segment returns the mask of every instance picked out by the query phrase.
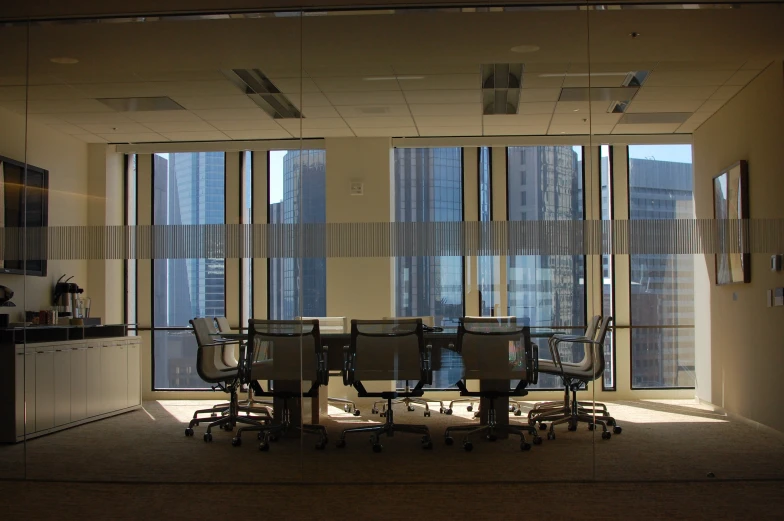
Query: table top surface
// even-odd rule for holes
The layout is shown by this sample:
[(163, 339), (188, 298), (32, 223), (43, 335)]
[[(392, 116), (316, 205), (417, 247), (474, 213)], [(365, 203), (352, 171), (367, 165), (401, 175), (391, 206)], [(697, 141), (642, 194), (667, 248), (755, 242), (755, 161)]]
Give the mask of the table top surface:
[[(424, 334), (425, 338), (438, 338), (453, 337), (457, 335), (457, 327), (446, 327), (441, 331), (426, 331)], [(546, 328), (531, 329), (531, 338), (549, 338), (556, 334), (563, 334), (563, 332)], [(230, 332), (222, 333), (213, 333), (212, 336), (230, 340), (247, 340), (249, 334), (242, 332)], [(325, 332), (321, 333), (321, 338), (350, 338), (350, 333)]]

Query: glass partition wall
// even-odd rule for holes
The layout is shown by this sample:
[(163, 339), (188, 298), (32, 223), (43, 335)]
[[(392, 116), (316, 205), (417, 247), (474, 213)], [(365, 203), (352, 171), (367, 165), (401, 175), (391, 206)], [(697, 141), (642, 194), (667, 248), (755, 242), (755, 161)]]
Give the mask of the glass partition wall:
[[(767, 347), (759, 358), (737, 350), (738, 345), (774, 345), (779, 320), (758, 296), (778, 286), (766, 263), (780, 245), (756, 218), (779, 219), (772, 169), (782, 75), (781, 5), (620, 6), (289, 12), (2, 25), (8, 65), (0, 74), (3, 258), (0, 284), (14, 292), (1, 342), (15, 353), (3, 392), (15, 398), (0, 451), (0, 466), (8, 477), (62, 480), (276, 482), (474, 482), (665, 480), (781, 478), (780, 426), (766, 389), (773, 376)], [(511, 317), (530, 329), (540, 368), (523, 395), (498, 398), (460, 397), (460, 387), (488, 393), (519, 386), (524, 359), (519, 342), (504, 343), (499, 363), (510, 378), (483, 377), (457, 338), (464, 317)], [(748, 219), (747, 237), (721, 251), (712, 180), (741, 160), (748, 177), (735, 177), (732, 216)], [(419, 316), (428, 326), (421, 351), (371, 344), (362, 359), (361, 341), (405, 333), (405, 321), (351, 331), (351, 319), (402, 319)], [(717, 254), (752, 270), (751, 283), (715, 285)], [(528, 448), (503, 430), (464, 437), (458, 426), (489, 424), (524, 428)], [(219, 318), (232, 330), (197, 338), (190, 320)], [(585, 335), (595, 316), (612, 317), (608, 331), (592, 330), (595, 345), (574, 337), (551, 344), (553, 335)], [(344, 430), (389, 426), (419, 425), (413, 434)], [(43, 170), (49, 175), (44, 208), (31, 179)], [(240, 430), (243, 419), (267, 423), (287, 430)], [(276, 331), (252, 320), (293, 320)], [(310, 318), (321, 318), (319, 341), (309, 334)], [(304, 424), (319, 424), (324, 431), (299, 435)], [(227, 416), (232, 429), (206, 428)], [(498, 351), (485, 339), (482, 361)], [(55, 310), (62, 328), (45, 328)]]

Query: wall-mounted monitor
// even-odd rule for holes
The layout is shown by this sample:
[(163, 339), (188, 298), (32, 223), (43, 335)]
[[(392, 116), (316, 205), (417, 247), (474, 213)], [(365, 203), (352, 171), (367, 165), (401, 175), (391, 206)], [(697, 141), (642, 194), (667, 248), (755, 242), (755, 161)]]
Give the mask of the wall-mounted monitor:
[[(45, 276), (47, 272), (46, 256), (40, 253), (45, 251), (45, 244), (38, 244), (46, 238), (41, 234), (48, 225), (48, 171), (43, 169), (8, 158), (0, 156), (0, 230), (0, 273)], [(28, 244), (34, 240), (37, 244)]]

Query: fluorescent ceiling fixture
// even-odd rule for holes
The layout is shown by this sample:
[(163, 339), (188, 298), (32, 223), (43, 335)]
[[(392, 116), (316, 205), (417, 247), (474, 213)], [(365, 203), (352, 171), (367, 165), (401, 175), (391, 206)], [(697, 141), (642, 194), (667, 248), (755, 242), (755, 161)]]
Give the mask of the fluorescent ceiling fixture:
[(628, 72), (605, 72), (583, 73), (549, 73), (539, 74), (539, 77), (577, 77), (600, 76), (626, 76), (630, 73)]
[(96, 100), (116, 111), (121, 112), (163, 111), (180, 110), (185, 110), (183, 107), (170, 98), (165, 97), (139, 97), (117, 98), (97, 98)]
[(401, 81), (410, 80), (420, 80), (424, 79), (424, 76), (375, 76), (373, 77), (366, 77), (362, 79), (365, 81), (394, 81), (403, 80)]
[(49, 59), (52, 63), (61, 64), (75, 64), (79, 63), (79, 60), (75, 58), (69, 57), (54, 57)]
[(526, 53), (539, 51), (540, 47), (536, 45), (530, 44), (521, 45), (515, 46), (510, 49), (512, 52), (521, 53)]
[(483, 64), (481, 67), (482, 89), (483, 115), (504, 114), (518, 114), (520, 96), (524, 67), (523, 63), (501, 63), (499, 64)]
[(300, 119), (304, 117), (301, 113), (293, 104), (260, 69), (232, 69), (222, 71), (227, 78), (238, 87), (256, 104), (273, 119)]

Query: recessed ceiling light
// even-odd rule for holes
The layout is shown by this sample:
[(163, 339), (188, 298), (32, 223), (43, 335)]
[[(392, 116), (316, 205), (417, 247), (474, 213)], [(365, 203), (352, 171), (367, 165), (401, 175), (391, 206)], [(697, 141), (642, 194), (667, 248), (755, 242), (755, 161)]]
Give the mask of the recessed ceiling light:
[(515, 46), (510, 49), (512, 52), (521, 53), (526, 53), (535, 52), (541, 49), (539, 46), (531, 44), (526, 44), (522, 45)]
[(424, 79), (424, 76), (374, 76), (372, 77), (366, 77), (362, 79), (365, 81), (393, 81), (404, 80), (402, 81), (409, 80), (420, 80)]
[(75, 64), (79, 63), (79, 60), (75, 58), (67, 57), (52, 57), (54, 58), (50, 58), (50, 61), (57, 64)]

